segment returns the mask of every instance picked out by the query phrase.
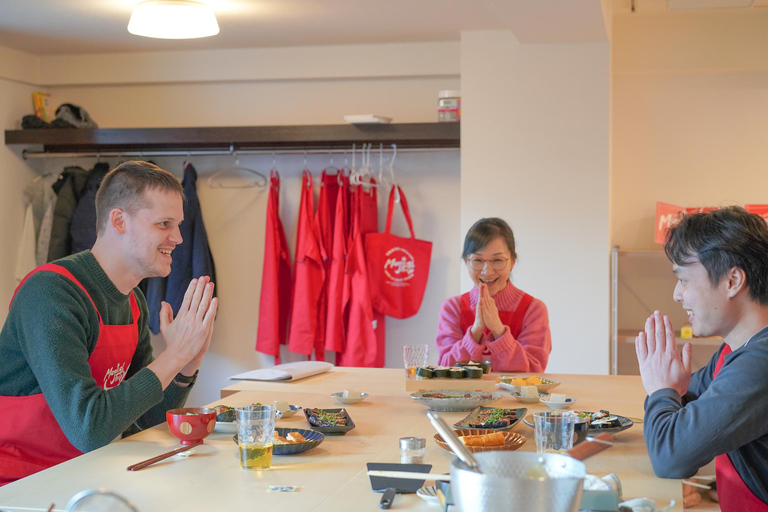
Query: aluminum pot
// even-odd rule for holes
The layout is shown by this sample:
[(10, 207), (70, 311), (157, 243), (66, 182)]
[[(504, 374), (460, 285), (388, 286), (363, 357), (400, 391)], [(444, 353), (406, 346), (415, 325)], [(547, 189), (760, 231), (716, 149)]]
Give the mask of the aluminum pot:
[[(533, 452), (511, 452), (495, 451), (474, 454), (480, 466), (480, 472), (471, 471), (459, 458), (453, 460), (450, 470), (453, 501), (462, 512), (508, 512), (513, 511), (540, 512), (578, 512), (583, 492), (583, 480), (586, 475), (586, 469), (583, 463), (569, 456), (556, 454), (540, 454)], [(550, 478), (544, 479), (536, 479), (528, 477), (528, 471), (537, 464), (543, 466)]]

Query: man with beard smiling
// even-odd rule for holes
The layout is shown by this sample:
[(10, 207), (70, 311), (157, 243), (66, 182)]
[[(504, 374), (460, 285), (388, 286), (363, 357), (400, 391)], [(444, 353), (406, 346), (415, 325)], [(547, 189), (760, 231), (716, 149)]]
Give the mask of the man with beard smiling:
[(673, 328), (669, 318), (657, 311), (647, 319), (644, 332), (639, 333), (635, 342), (641, 376), (646, 393), (644, 436), (655, 472), (659, 477), (687, 478), (715, 458), (718, 496), (723, 512), (768, 511), (768, 365), (768, 227), (763, 219), (738, 207), (730, 207), (708, 213), (685, 216), (667, 235), (665, 249), (678, 280), (673, 297), (687, 311), (695, 336), (722, 336), (725, 342), (705, 366), (691, 375), (691, 344), (687, 343), (679, 354)]
[(167, 302), (162, 304), (160, 321), (165, 350), (153, 358), (148, 327), (148, 312), (145, 298), (137, 286), (143, 278), (169, 275), (174, 247), (183, 242), (178, 228), (183, 219), (183, 188), (173, 175), (147, 162), (125, 162), (106, 175), (96, 196), (97, 238), (93, 248), (36, 268), (18, 285), (0, 336), (0, 437), (0, 486), (110, 443), (135, 423), (140, 428), (147, 428), (165, 421), (165, 411), (183, 405), (210, 343), (218, 301), (213, 296), (213, 284), (206, 275), (191, 281), (176, 318)]

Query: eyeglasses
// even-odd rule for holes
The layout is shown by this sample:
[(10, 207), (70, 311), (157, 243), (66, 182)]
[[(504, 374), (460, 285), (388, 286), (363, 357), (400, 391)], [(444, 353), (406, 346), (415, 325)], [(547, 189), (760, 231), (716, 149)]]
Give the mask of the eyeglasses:
[(478, 258), (467, 259), (467, 263), (472, 270), (477, 271), (481, 271), (485, 268), (486, 264), (489, 264), (491, 268), (497, 271), (501, 271), (505, 269), (509, 260), (510, 259), (504, 258), (495, 258), (491, 260), (485, 260)]

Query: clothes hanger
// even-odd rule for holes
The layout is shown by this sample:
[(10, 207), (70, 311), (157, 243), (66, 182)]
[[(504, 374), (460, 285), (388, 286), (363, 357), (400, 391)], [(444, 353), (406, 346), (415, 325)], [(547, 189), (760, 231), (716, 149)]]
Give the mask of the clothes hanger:
[[(207, 181), (209, 187), (214, 188), (228, 188), (232, 189), (237, 188), (249, 188), (258, 187), (264, 189), (268, 183), (268, 179), (260, 172), (250, 168), (240, 166), (239, 159), (237, 152), (231, 144), (230, 149), (231, 154), (235, 157), (235, 163), (234, 167), (221, 169), (209, 177)], [(244, 171), (255, 175), (259, 178), (254, 182), (249, 182), (237, 185), (227, 185), (221, 182), (216, 182), (216, 178), (232, 172), (237, 172), (240, 171)], [(275, 159), (273, 153), (273, 169)]]

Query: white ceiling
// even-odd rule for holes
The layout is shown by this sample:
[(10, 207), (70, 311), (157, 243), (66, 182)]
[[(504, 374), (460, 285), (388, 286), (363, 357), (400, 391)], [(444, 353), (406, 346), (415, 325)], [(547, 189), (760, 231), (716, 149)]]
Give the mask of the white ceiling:
[(0, 0), (0, 46), (40, 55), (174, 50), (181, 50), (413, 42), (458, 41), (462, 30), (511, 29), (521, 42), (605, 41), (606, 37), (600, 0), (200, 0), (215, 9), (221, 30), (218, 36), (196, 40), (173, 41), (143, 38), (129, 34), (126, 29), (132, 9), (141, 0)]
[(0, 0), (0, 46), (39, 55), (215, 49), (413, 42), (459, 41), (462, 31), (498, 29), (510, 29), (521, 43), (605, 41), (607, 37), (601, 3), (605, 3), (613, 16), (673, 15), (689, 9), (711, 9), (758, 8), (768, 6), (768, 0), (461, 0), (200, 0), (215, 9), (221, 30), (220, 35), (202, 39), (177, 41), (152, 39), (131, 35), (126, 29), (133, 7), (142, 0)]

